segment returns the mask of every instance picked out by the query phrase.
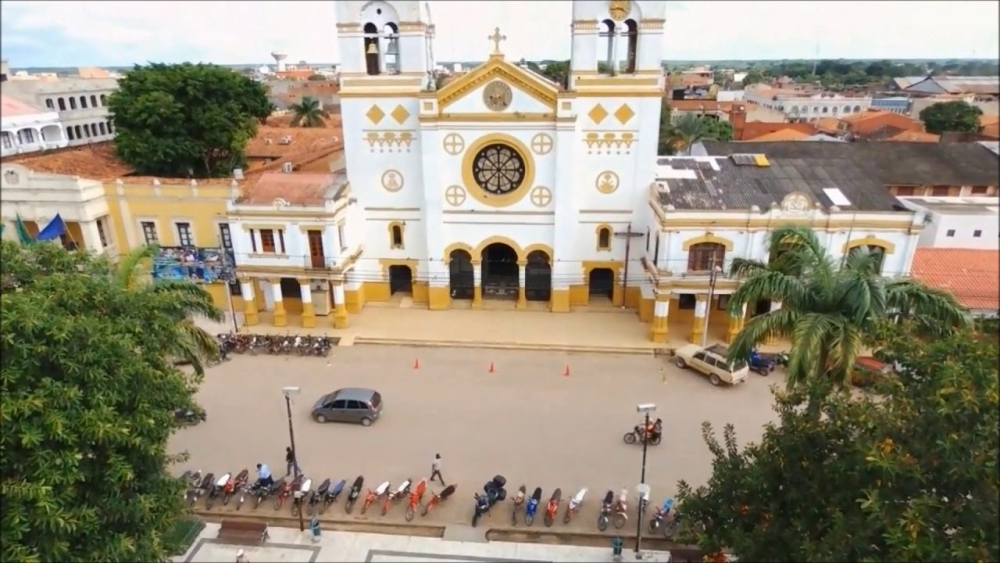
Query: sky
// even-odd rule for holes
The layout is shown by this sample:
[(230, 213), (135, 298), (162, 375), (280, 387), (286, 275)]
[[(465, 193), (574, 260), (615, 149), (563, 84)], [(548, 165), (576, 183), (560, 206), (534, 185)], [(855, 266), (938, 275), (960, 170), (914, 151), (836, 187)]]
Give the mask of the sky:
[[(290, 62), (339, 63), (334, 1), (311, 1), (21, 1), (0, 1), (0, 51), (11, 67), (122, 66), (152, 62), (209, 62), (221, 64), (256, 64), (272, 62), (269, 53), (276, 50), (287, 52)], [(1000, 47), (1000, 3), (993, 1), (951, 1), (759, 2), (668, 1), (663, 52), (664, 60), (803, 59), (820, 58), (900, 59), (905, 58), (998, 58)], [(483, 61), (492, 49), (487, 37), (496, 26), (509, 38), (502, 48), (509, 58), (566, 59), (570, 52), (571, 1), (491, 1), (485, 10), (485, 1), (429, 1), (437, 33), (434, 49), (437, 61)]]

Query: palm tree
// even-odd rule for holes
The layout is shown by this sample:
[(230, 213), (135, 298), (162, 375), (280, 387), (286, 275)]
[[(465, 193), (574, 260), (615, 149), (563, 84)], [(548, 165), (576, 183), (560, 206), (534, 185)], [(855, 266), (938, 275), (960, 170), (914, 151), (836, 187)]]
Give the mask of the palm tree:
[(779, 309), (750, 318), (729, 347), (729, 360), (734, 362), (746, 358), (760, 342), (776, 337), (787, 338), (791, 344), (788, 367), (788, 384), (792, 385), (825, 375), (842, 387), (850, 382), (855, 361), (872, 340), (881, 321), (912, 321), (927, 334), (937, 334), (972, 323), (969, 314), (950, 293), (927, 287), (910, 279), (889, 279), (880, 274), (882, 255), (862, 247), (856, 248), (839, 263), (831, 258), (811, 228), (785, 225), (773, 231), (768, 240), (769, 262), (737, 258), (732, 261), (731, 274), (744, 280), (730, 299), (728, 309), (730, 315), (741, 316), (745, 305), (767, 300), (782, 303)]
[(687, 113), (670, 127), (670, 134), (673, 142), (685, 151), (685, 154), (689, 154), (693, 145), (704, 140), (716, 140), (702, 116), (691, 113)]
[(289, 105), (289, 110), (293, 112), (294, 116), (291, 122), (292, 127), (300, 126), (303, 127), (322, 127), (325, 123), (325, 119), (329, 118), (329, 114), (322, 108), (319, 101), (311, 97), (306, 96), (302, 98), (301, 103)]
[(144, 271), (143, 264), (156, 256), (159, 249), (155, 246), (144, 246), (134, 250), (119, 260), (115, 272), (115, 280), (121, 287), (137, 291), (148, 291), (168, 296), (165, 302), (168, 313), (177, 319), (177, 335), (170, 355), (191, 365), (198, 375), (204, 375), (205, 360), (217, 358), (219, 351), (215, 337), (195, 324), (192, 316), (201, 315), (217, 322), (224, 320), (224, 315), (213, 303), (209, 294), (196, 284), (186, 280), (168, 280), (149, 283), (141, 275)]

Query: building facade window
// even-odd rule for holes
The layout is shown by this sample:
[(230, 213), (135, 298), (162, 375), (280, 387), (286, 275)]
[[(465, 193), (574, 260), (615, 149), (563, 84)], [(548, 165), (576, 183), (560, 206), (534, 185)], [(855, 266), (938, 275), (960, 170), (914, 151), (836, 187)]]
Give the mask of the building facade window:
[(953, 229), (948, 229), (946, 232), (946, 237), (954, 237), (956, 233), (957, 232)]
[(90, 104), (92, 108), (94, 108), (98, 107), (97, 99), (96, 95), (91, 95), (90, 98)]
[(105, 106), (106, 104), (106, 96), (105, 94), (101, 94), (100, 97), (100, 104), (101, 106)]
[(678, 297), (678, 310), (692, 310), (696, 308), (696, 304), (697, 300), (695, 294), (680, 294)]
[(597, 251), (611, 251), (611, 228), (604, 226), (598, 228), (597, 233)]
[(971, 195), (988, 195), (989, 191), (989, 186), (972, 186), (970, 191)]
[(282, 254), (286, 254), (286, 250), (284, 236), (284, 231), (279, 229), (277, 232), (278, 243), (277, 248), (278, 253)]
[(155, 222), (149, 221), (144, 221), (140, 223), (146, 244), (151, 245), (159, 244), (158, 235)]
[(390, 249), (404, 249), (403, 234), (403, 227), (401, 223), (392, 223), (389, 230), (390, 236)]
[(81, 109), (87, 109), (88, 107), (87, 100), (86, 96), (80, 96), (79, 99)]
[(345, 228), (344, 224), (338, 224), (337, 228), (338, 238), (340, 242), (341, 251), (347, 251), (347, 242), (345, 236)]
[(699, 243), (691, 246), (689, 250), (688, 263), (688, 271), (711, 271), (713, 266), (717, 269), (723, 267), (726, 249), (724, 245), (716, 243)]
[(35, 142), (35, 138), (34, 131), (30, 129), (20, 129), (17, 134), (18, 140), (20, 144), (31, 144)]
[(260, 229), (261, 249), (263, 253), (275, 253), (276, 250), (275, 245), (274, 231), (270, 229)]
[(931, 190), (931, 196), (938, 197), (946, 197), (949, 195), (950, 191), (949, 187), (945, 186), (934, 186)]
[(895, 195), (905, 197), (910, 196), (914, 196), (916, 192), (916, 188), (913, 186), (897, 186), (895, 189)]
[(68, 140), (73, 141), (71, 140), (75, 140), (75, 138), (74, 131), (72, 127), (67, 127), (66, 129)]
[(54, 105), (52, 100), (50, 99), (46, 99), (45, 102), (46, 107), (49, 109), (54, 109)]
[(251, 229), (247, 232), (249, 232), (252, 253), (257, 253), (257, 243), (255, 230)]
[(77, 105), (76, 98), (72, 97), (69, 97), (69, 104), (70, 110), (75, 110), (77, 109)]
[(176, 225), (179, 246), (194, 246), (194, 242), (191, 230), (191, 226), (190, 223), (184, 222), (177, 222)]
[(107, 248), (108, 242), (103, 219), (99, 219), (96, 221), (96, 225), (100, 241), (102, 248)]
[(982, 230), (974, 230), (973, 235), (974, 238), (978, 238), (981, 237), (982, 233)]
[(57, 100), (58, 109), (61, 111), (65, 111), (66, 110), (66, 106), (64, 98), (59, 97)]
[(101, 136), (105, 136), (106, 134), (105, 124), (102, 122), (98, 124), (99, 130)]

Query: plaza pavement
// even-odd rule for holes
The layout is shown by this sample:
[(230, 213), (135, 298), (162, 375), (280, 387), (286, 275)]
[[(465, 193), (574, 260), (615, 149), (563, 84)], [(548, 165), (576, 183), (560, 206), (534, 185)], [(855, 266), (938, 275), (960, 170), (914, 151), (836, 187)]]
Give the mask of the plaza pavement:
[[(457, 494), (427, 517), (417, 517), (412, 524), (435, 525), (469, 524), (474, 495), (495, 473), (505, 475), (510, 495), (521, 485), (542, 487), (545, 500), (556, 486), (563, 490), (563, 504), (582, 486), (590, 489), (581, 511), (567, 527), (559, 519), (551, 531), (596, 531), (595, 520), (605, 490), (627, 487), (632, 491), (639, 480), (643, 448), (624, 444), (621, 436), (639, 422), (636, 404), (655, 402), (664, 421), (663, 444), (649, 448), (646, 473), (654, 504), (675, 493), (680, 478), (699, 486), (710, 476), (712, 459), (701, 433), (702, 421), (711, 421), (720, 435), (725, 424), (734, 423), (741, 444), (759, 439), (764, 425), (776, 419), (769, 385), (783, 383), (779, 373), (766, 378), (754, 374), (743, 384), (733, 388), (713, 388), (701, 375), (674, 367), (665, 359), (651, 356), (383, 346), (335, 348), (330, 358), (240, 356), (209, 370), (197, 397), (207, 412), (207, 422), (177, 432), (170, 443), (172, 452), (188, 451), (191, 459), (174, 470), (200, 469), (222, 474), (268, 462), (277, 476), (284, 474), (284, 451), (290, 440), (282, 386), (301, 386), (302, 394), (293, 399), (292, 414), (300, 466), (318, 484), (325, 478), (350, 480), (364, 474), (366, 487), (428, 477), (433, 454), (442, 453), (444, 480), (458, 484)], [(342, 387), (371, 387), (384, 395), (385, 415), (370, 428), (346, 424), (318, 424), (310, 418), (310, 408), (321, 395)], [(388, 514), (346, 515), (341, 505), (333, 506), (323, 517), (357, 523), (403, 523), (404, 507), (396, 506)], [(510, 502), (498, 506), (480, 525), (488, 529), (510, 527)], [(269, 503), (257, 510), (274, 516)], [(533, 529), (543, 530), (540, 520)]]
[[(173, 559), (177, 563), (230, 563), (235, 560), (237, 551), (242, 548), (251, 563), (276, 562), (315, 562), (348, 561), (371, 563), (439, 563), (478, 562), (492, 563), (517, 562), (591, 562), (612, 561), (610, 547), (589, 547), (500, 542), (478, 543), (434, 538), (346, 532), (322, 532), (319, 542), (313, 542), (308, 530), (304, 533), (294, 529), (270, 527), (270, 539), (261, 546), (223, 544), (215, 541), (220, 524), (209, 523), (187, 553)], [(664, 562), (671, 560), (669, 552), (643, 551), (643, 561)], [(625, 560), (634, 560), (634, 553), (626, 546), (624, 554)]]

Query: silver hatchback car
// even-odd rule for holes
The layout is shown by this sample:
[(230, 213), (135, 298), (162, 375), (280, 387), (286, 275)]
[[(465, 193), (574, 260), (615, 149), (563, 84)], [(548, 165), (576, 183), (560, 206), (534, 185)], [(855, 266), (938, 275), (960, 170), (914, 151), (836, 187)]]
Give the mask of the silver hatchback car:
[(324, 423), (329, 421), (359, 423), (367, 427), (380, 417), (384, 407), (381, 395), (374, 390), (358, 388), (345, 388), (323, 396), (315, 404), (312, 410), (312, 416), (317, 422)]

